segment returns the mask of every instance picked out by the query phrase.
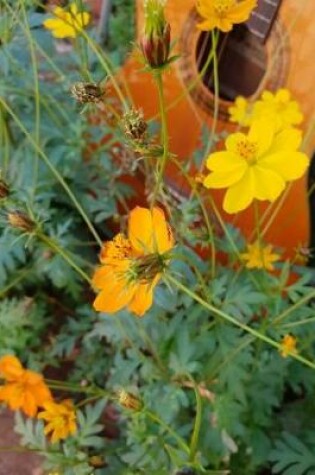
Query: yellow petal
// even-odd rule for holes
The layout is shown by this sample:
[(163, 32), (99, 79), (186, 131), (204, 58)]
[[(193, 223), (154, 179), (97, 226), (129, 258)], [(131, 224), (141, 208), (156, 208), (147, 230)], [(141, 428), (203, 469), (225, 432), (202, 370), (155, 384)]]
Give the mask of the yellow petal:
[(276, 152), (280, 152), (285, 150), (296, 151), (300, 147), (302, 140), (302, 132), (298, 129), (292, 128), (288, 128), (283, 130), (276, 134), (269, 150), (268, 149), (268, 154), (272, 154)]
[(259, 165), (272, 170), (283, 178), (283, 180), (289, 181), (297, 179), (304, 175), (309, 165), (309, 160), (306, 154), (300, 152), (288, 151), (284, 151), (269, 155), (260, 160), (259, 161)]
[(257, 143), (258, 147), (258, 156), (262, 156), (266, 151), (268, 151), (272, 143), (276, 130), (276, 125), (273, 121), (264, 119), (254, 121), (251, 127), (248, 135), (248, 139), (253, 142)]
[(238, 155), (236, 151), (236, 145), (234, 142), (233, 135), (244, 135), (242, 134), (232, 134), (230, 142), (227, 141), (227, 146), (235, 149), (228, 151), (223, 151), (212, 153), (208, 158), (206, 162), (207, 168), (212, 171), (218, 171), (220, 172), (229, 171), (242, 165), (246, 170), (246, 164), (245, 160)]
[(254, 197), (260, 200), (264, 200), (275, 201), (281, 194), (285, 187), (285, 182), (280, 175), (269, 169), (264, 168), (259, 166), (254, 166), (251, 171), (252, 175)]
[(223, 205), (224, 210), (228, 213), (232, 214), (236, 213), (245, 209), (250, 205), (254, 198), (254, 194), (253, 179), (249, 169), (248, 169), (243, 176), (241, 180), (231, 186), (227, 191), (224, 198)]
[(245, 163), (233, 169), (222, 172), (218, 171), (213, 172), (206, 177), (203, 183), (206, 188), (210, 188), (217, 189), (224, 188), (233, 185), (241, 179), (245, 173), (247, 168), (245, 161), (242, 161)]

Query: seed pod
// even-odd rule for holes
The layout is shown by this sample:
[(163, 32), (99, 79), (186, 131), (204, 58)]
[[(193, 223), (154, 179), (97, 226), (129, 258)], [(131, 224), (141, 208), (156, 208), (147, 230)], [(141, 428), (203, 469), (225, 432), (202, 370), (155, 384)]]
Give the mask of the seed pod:
[(145, 138), (148, 125), (147, 124), (143, 117), (143, 113), (139, 110), (131, 109), (124, 113), (122, 123), (124, 130), (124, 132), (127, 138), (133, 141), (139, 142), (143, 142)]
[(90, 103), (98, 103), (103, 98), (104, 92), (100, 87), (100, 86), (94, 83), (89, 83), (80, 82), (73, 84), (70, 90), (72, 95), (78, 102), (83, 104)]

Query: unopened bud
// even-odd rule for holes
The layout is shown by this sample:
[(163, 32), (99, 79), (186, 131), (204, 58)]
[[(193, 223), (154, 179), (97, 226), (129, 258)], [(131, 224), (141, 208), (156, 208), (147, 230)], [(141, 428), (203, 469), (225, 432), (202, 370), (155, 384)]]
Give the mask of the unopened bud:
[(0, 199), (3, 199), (8, 197), (10, 193), (10, 190), (8, 185), (4, 180), (0, 179)]
[(19, 211), (10, 211), (12, 212), (8, 212), (7, 217), (9, 224), (14, 228), (19, 229), (26, 232), (30, 232), (34, 231), (36, 225), (34, 221), (28, 216), (24, 213)]
[(98, 455), (94, 455), (89, 458), (89, 465), (94, 468), (98, 469), (103, 468), (107, 466), (106, 460), (102, 456)]
[(83, 104), (90, 103), (96, 103), (100, 102), (101, 98), (103, 97), (104, 93), (100, 86), (94, 83), (89, 83), (79, 82), (74, 84), (73, 84), (70, 90), (72, 95), (78, 102)]
[(127, 138), (133, 141), (139, 142), (143, 142), (145, 138), (148, 125), (147, 124), (143, 117), (143, 113), (140, 111), (135, 109), (131, 109), (124, 113), (122, 124), (123, 122), (124, 131)]
[(166, 64), (168, 60), (170, 51), (171, 33), (170, 25), (166, 22), (164, 14), (164, 7), (165, 1), (161, 0), (146, 0), (144, 5), (145, 11), (145, 24), (144, 33), (140, 41), (140, 46), (146, 62), (153, 68), (157, 68)]
[(143, 403), (142, 402), (139, 398), (132, 394), (124, 390), (120, 390), (118, 394), (118, 401), (120, 405), (128, 409), (130, 409), (136, 411), (141, 411), (143, 407)]

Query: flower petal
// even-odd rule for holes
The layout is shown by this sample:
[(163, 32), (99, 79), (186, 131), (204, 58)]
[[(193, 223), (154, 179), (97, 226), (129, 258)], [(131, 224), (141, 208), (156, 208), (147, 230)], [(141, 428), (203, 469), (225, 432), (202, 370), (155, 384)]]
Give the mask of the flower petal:
[(242, 166), (246, 169), (246, 163), (244, 159), (240, 157), (236, 151), (236, 143), (234, 147), (234, 139), (232, 137), (236, 135), (244, 135), (242, 134), (232, 134), (229, 138), (232, 140), (227, 139), (226, 146), (227, 144), (227, 148), (230, 147), (234, 148), (234, 150), (223, 151), (212, 153), (208, 158), (206, 162), (207, 168), (212, 171), (217, 171), (221, 172), (228, 171), (235, 168), (235, 167)]
[(245, 161), (242, 161), (245, 163), (231, 169), (223, 172), (217, 171), (213, 172), (206, 177), (203, 183), (206, 188), (211, 188), (218, 189), (227, 187), (232, 185), (239, 181), (243, 176), (246, 172), (247, 167)]
[(276, 131), (276, 124), (272, 120), (263, 119), (254, 121), (251, 127), (248, 135), (248, 139), (253, 142), (256, 142), (258, 146), (258, 156), (262, 156), (266, 152), (268, 151), (273, 141), (274, 136)]
[(134, 249), (141, 255), (142, 255), (154, 252), (163, 253), (171, 249), (174, 245), (174, 241), (172, 233), (166, 221), (164, 213), (160, 208), (156, 207), (151, 210), (145, 208), (137, 207), (130, 212), (128, 226), (128, 237)]
[(254, 184), (252, 174), (249, 168), (243, 176), (241, 180), (231, 186), (227, 191), (224, 198), (223, 205), (224, 210), (228, 213), (233, 214), (243, 210), (247, 208), (254, 199)]
[(254, 197), (259, 200), (268, 200), (272, 202), (276, 200), (281, 194), (285, 187), (285, 182), (280, 175), (269, 169), (264, 168), (259, 166), (253, 166), (252, 170), (254, 193)]
[(295, 151), (300, 147), (302, 140), (302, 134), (301, 130), (293, 128), (288, 128), (281, 131), (275, 135), (271, 148), (268, 150), (268, 154), (272, 154), (276, 152), (281, 152), (286, 150)]
[(303, 176), (309, 165), (309, 159), (305, 153), (299, 152), (284, 151), (282, 152), (278, 152), (267, 156), (259, 160), (259, 165), (263, 167), (271, 170), (281, 176), (284, 180), (288, 181), (295, 180)]
[(128, 306), (128, 309), (136, 314), (137, 316), (142, 317), (148, 309), (152, 306), (153, 298), (153, 291), (159, 280), (161, 276), (157, 275), (153, 281), (153, 282), (146, 284), (139, 284), (133, 298)]

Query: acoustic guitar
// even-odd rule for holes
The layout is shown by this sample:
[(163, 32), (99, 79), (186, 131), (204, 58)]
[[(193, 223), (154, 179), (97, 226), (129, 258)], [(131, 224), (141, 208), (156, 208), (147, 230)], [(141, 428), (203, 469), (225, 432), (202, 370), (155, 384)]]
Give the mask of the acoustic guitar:
[[(287, 87), (301, 106), (305, 119), (302, 127), (306, 136), (304, 151), (311, 156), (315, 148), (315, 103), (313, 49), (315, 42), (315, 0), (258, 0), (258, 5), (246, 25), (236, 25), (232, 32), (226, 35), (221, 34), (218, 47), (219, 61), (220, 93), (219, 112), (217, 131), (225, 130), (232, 132), (236, 127), (228, 121), (228, 109), (238, 94), (254, 100), (264, 89), (274, 91), (282, 87)], [(180, 55), (180, 59), (174, 63), (164, 77), (166, 101), (168, 105), (168, 121), (171, 151), (185, 164), (199, 146), (202, 128), (207, 125), (210, 133), (213, 120), (214, 98), (212, 65), (200, 79), (200, 74), (211, 48), (211, 35), (196, 28), (199, 20), (194, 0), (169, 0), (166, 4), (166, 17), (171, 25), (173, 40), (177, 40), (174, 52)], [(315, 207), (315, 195), (308, 199), (315, 179), (315, 165), (310, 167), (310, 174), (292, 183), (282, 199), (281, 207), (275, 203), (270, 210), (270, 203), (260, 203), (260, 216), (265, 216), (262, 227), (269, 222), (264, 238), (267, 242), (284, 249), (287, 256), (294, 256), (298, 247), (315, 247), (315, 238), (310, 238), (311, 217), (309, 202)], [(136, 53), (131, 55), (121, 72), (127, 81), (135, 105), (143, 109), (147, 119), (156, 116), (158, 109), (157, 94), (153, 78), (144, 71)], [(220, 209), (223, 219), (240, 228), (247, 238), (253, 238), (253, 231), (255, 227), (252, 207), (233, 216), (224, 213), (221, 206), (223, 190), (208, 190)], [(166, 172), (166, 180), (169, 187), (181, 194), (189, 195), (189, 185), (174, 166), (169, 165)], [(142, 0), (137, 0), (137, 35), (141, 35), (144, 22)]]

